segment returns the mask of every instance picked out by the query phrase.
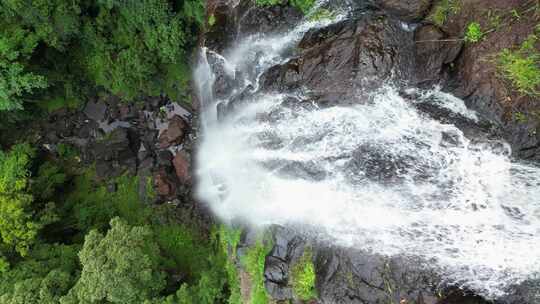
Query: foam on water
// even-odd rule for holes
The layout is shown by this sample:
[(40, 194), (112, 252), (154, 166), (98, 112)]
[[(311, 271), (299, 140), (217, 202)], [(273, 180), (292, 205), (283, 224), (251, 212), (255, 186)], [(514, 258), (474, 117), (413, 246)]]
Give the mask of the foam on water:
[[(198, 195), (224, 220), (239, 219), (256, 226), (275, 224), (298, 224), (317, 229), (334, 242), (386, 255), (410, 255), (422, 257), (432, 262), (449, 281), (472, 289), (488, 297), (500, 297), (509, 285), (523, 281), (540, 272), (540, 169), (534, 166), (513, 161), (506, 143), (470, 141), (455, 125), (444, 124), (420, 113), (414, 105), (430, 97), (440, 106), (473, 120), (477, 120), (476, 114), (467, 109), (462, 101), (439, 90), (421, 93), (416, 101), (404, 100), (394, 89), (387, 87), (375, 92), (365, 100), (356, 100), (355, 105), (319, 108), (315, 104), (289, 105), (286, 94), (256, 94), (239, 110), (220, 121), (216, 119), (215, 109), (209, 106), (203, 113), (203, 120), (210, 121), (203, 130), (197, 163)], [(245, 79), (245, 83), (254, 83), (265, 69), (283, 60), (281, 46), (294, 44), (309, 26), (303, 25), (280, 38), (251, 37), (224, 56), (235, 69), (258, 69), (257, 75)], [(245, 60), (255, 51), (264, 51), (265, 60)]]

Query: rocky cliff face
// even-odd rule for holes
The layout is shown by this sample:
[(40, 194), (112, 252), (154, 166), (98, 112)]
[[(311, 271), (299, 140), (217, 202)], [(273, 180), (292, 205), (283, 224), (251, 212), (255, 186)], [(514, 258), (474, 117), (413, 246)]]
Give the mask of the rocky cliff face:
[[(442, 25), (432, 19), (442, 1), (420, 0), (394, 1), (389, 0), (351, 1), (351, 17), (330, 26), (307, 31), (289, 61), (271, 67), (261, 78), (260, 84), (265, 91), (301, 91), (320, 106), (340, 104), (351, 101), (347, 96), (367, 94), (389, 80), (402, 89), (413, 87), (427, 88), (438, 85), (464, 99), (467, 105), (477, 111), (481, 117), (480, 122), (473, 122), (463, 117), (456, 117), (425, 105), (418, 105), (420, 111), (457, 125), (466, 132), (478, 138), (504, 137), (511, 145), (517, 157), (535, 160), (540, 158), (540, 138), (537, 131), (540, 126), (540, 118), (519, 123), (513, 116), (517, 111), (530, 116), (540, 109), (540, 104), (535, 98), (520, 96), (498, 74), (492, 58), (501, 50), (525, 39), (535, 21), (522, 21), (488, 35), (480, 43), (466, 43), (463, 38), (465, 29), (470, 22), (487, 19), (485, 11), (490, 10), (526, 7), (528, 1), (514, 1), (468, 0), (460, 1), (460, 11), (449, 13)], [(317, 276), (316, 284), (318, 297), (309, 303), (414, 303), (418, 304), (487, 303), (482, 299), (454, 286), (445, 286), (445, 278), (433, 273), (416, 260), (384, 257), (320, 243), (282, 227), (272, 227), (271, 231), (273, 248), (266, 258), (264, 274), (266, 290), (274, 300), (285, 303), (295, 298), (291, 289), (291, 270), (307, 247), (312, 248)], [(216, 52), (221, 52), (242, 37), (256, 33), (280, 33), (302, 16), (289, 6), (258, 7), (249, 1), (210, 1), (209, 11), (217, 20), (201, 40), (203, 45)], [(515, 287), (501, 303), (534, 303), (534, 296), (525, 285)], [(218, 90), (215, 94), (227, 93), (227, 86), (235, 80), (215, 68)], [(217, 110), (223, 113), (234, 110), (234, 98), (227, 108)], [(237, 100), (243, 100), (252, 92), (248, 87)], [(247, 237), (240, 246), (251, 246)], [(401, 94), (407, 98), (411, 93), (403, 90)], [(302, 102), (294, 99), (292, 103)]]

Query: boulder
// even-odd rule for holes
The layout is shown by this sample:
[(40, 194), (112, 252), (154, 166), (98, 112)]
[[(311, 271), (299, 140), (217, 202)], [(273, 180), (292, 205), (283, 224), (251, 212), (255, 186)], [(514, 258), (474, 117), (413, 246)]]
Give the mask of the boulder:
[(163, 131), (159, 137), (159, 147), (163, 149), (169, 147), (177, 145), (181, 143), (187, 128), (187, 124), (180, 116), (176, 115), (169, 120), (167, 129)]
[(190, 170), (190, 162), (188, 156), (184, 152), (180, 151), (178, 152), (177, 152), (173, 160), (173, 164), (175, 169), (176, 175), (181, 183), (185, 184), (189, 183), (191, 179)]
[(295, 7), (288, 5), (286, 0), (282, 0), (281, 4), (264, 6), (258, 5), (253, 1), (241, 1), (237, 8), (238, 10), (237, 36), (247, 36), (261, 33), (270, 34), (282, 33), (293, 27), (303, 17), (303, 13)]
[(86, 116), (90, 119), (96, 121), (100, 121), (104, 119), (106, 114), (107, 106), (105, 103), (97, 101), (91, 100), (86, 105), (83, 111)]
[(174, 196), (176, 192), (176, 189), (173, 182), (170, 179), (165, 169), (162, 168), (158, 170), (158, 171), (154, 173), (154, 182), (156, 191), (159, 196), (166, 198), (170, 198)]
[(414, 72), (414, 53), (415, 49), (412, 32), (407, 31), (401, 26), (399, 21), (381, 15), (371, 14), (366, 14), (355, 20), (348, 20), (320, 29), (309, 30), (300, 43), (298, 56), (284, 64), (276, 66), (270, 69), (262, 76), (261, 83), (266, 90), (292, 90), (306, 87), (320, 104), (329, 103), (331, 104), (357, 102), (359, 94), (371, 92), (390, 81), (395, 85), (399, 85), (401, 79), (410, 79)]
[(408, 22), (412, 22), (421, 20), (426, 15), (432, 4), (433, 0), (375, 0), (375, 4), (379, 6), (386, 11), (391, 14), (404, 21)]
[(436, 83), (440, 80), (443, 67), (455, 61), (461, 51), (463, 44), (463, 42), (457, 38), (456, 41), (446, 41), (448, 40), (454, 40), (445, 34), (435, 26), (431, 25), (420, 26), (415, 32), (417, 72), (416, 78), (417, 77), (419, 83), (423, 83), (425, 85), (430, 85)]
[(135, 133), (123, 128), (119, 128), (106, 135), (104, 139), (94, 142), (92, 146), (88, 149), (90, 154), (90, 158), (96, 161), (96, 173), (99, 178), (104, 179), (118, 176), (127, 171), (135, 175), (137, 168), (137, 151), (140, 144)]

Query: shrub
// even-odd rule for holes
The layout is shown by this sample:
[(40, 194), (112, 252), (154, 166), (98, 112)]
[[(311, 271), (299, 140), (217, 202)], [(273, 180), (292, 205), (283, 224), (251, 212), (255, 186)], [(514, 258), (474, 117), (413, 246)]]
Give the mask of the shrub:
[(467, 27), (465, 34), (465, 41), (471, 43), (475, 43), (481, 41), (484, 36), (482, 29), (480, 24), (476, 22), (471, 22)]
[(81, 275), (75, 286), (70, 290), (68, 295), (60, 301), (63, 303), (98, 303), (102, 302), (119, 303), (129, 303), (138, 304), (157, 295), (165, 286), (165, 274), (159, 270), (159, 248), (154, 239), (151, 229), (145, 226), (131, 226), (119, 218), (113, 218), (110, 223), (111, 227), (105, 236), (93, 229), (86, 237), (83, 248), (79, 253), (82, 270)]
[(311, 8), (312, 8), (316, 1), (314, 0), (260, 0), (255, 0), (255, 4), (262, 6), (269, 6), (285, 4), (286, 3), (300, 10), (303, 14), (307, 14)]
[(303, 255), (297, 263), (293, 266), (292, 270), (291, 275), (293, 290), (296, 296), (297, 297), (302, 300), (309, 300), (317, 297), (315, 286), (316, 278), (315, 267), (312, 260), (312, 250), (309, 248), (305, 250)]
[(270, 243), (264, 244), (262, 237), (256, 241), (255, 245), (247, 250), (242, 262), (251, 279), (252, 286), (251, 287), (251, 304), (264, 304), (268, 303), (268, 295), (265, 288), (264, 281), (264, 269), (266, 256), (271, 249)]
[(430, 18), (436, 25), (441, 26), (447, 21), (447, 19), (450, 14), (458, 14), (461, 9), (460, 5), (459, 0), (441, 0), (434, 6), (434, 11)]
[(34, 156), (34, 150), (27, 144), (20, 144), (14, 146), (8, 153), (0, 152), (0, 233), (1, 241), (7, 246), (14, 249), (22, 256), (27, 255), (31, 246), (36, 242), (38, 232), (43, 226), (55, 220), (52, 210), (53, 204), (37, 204), (34, 200), (31, 187), (31, 176), (30, 169), (31, 161)]
[(498, 55), (498, 68), (504, 78), (508, 79), (516, 90), (523, 94), (531, 96), (538, 96), (540, 83), (540, 55), (535, 47), (538, 37), (533, 34), (528, 37), (521, 45), (519, 49), (513, 50), (509, 49), (505, 49)]

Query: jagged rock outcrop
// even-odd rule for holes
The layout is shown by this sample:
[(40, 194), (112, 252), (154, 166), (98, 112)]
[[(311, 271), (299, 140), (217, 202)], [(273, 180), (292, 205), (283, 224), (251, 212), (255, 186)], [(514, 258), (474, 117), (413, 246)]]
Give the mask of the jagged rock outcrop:
[(288, 90), (306, 88), (321, 103), (353, 103), (357, 101), (349, 99), (373, 90), (384, 85), (386, 81), (399, 85), (398, 81), (412, 78), (414, 74), (414, 50), (413, 33), (404, 29), (398, 21), (379, 14), (367, 14), (355, 20), (346, 20), (321, 29), (308, 30), (298, 47), (300, 50), (298, 56), (284, 64), (273, 67), (262, 77), (261, 82), (267, 90)]
[(432, 4), (433, 0), (374, 0), (375, 4), (378, 5), (392, 15), (404, 21), (411, 22), (416, 21), (420, 21), (427, 13)]

